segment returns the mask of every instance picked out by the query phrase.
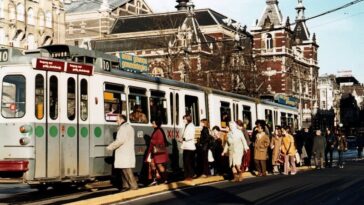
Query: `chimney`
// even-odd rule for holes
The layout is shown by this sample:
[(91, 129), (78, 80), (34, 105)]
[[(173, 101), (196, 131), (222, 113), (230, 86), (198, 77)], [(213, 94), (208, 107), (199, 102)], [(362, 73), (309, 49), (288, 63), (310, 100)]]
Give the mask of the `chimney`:
[(179, 4), (174, 8), (177, 8), (178, 12), (179, 11), (187, 10), (188, 6), (188, 4), (190, 0), (177, 0), (175, 1)]

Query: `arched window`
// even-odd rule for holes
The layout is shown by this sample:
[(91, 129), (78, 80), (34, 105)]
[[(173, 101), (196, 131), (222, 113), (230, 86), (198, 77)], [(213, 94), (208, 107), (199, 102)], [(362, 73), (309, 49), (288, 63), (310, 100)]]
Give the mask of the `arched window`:
[(266, 33), (265, 46), (266, 44), (266, 49), (272, 49), (273, 47), (273, 40), (272, 35), (268, 33), (267, 35)]
[(45, 16), (43, 12), (39, 12), (38, 17), (38, 23), (39, 27), (43, 28), (45, 25)]
[(0, 0), (0, 18), (4, 18), (4, 0)]
[(35, 24), (34, 17), (34, 10), (30, 7), (27, 12), (27, 22), (28, 24), (33, 25)]
[(20, 3), (19, 4), (18, 3), (16, 8), (17, 20), (19, 21), (23, 21), (25, 20), (24, 15), (25, 11), (24, 13), (24, 6)]
[(45, 16), (46, 20), (46, 27), (51, 28), (52, 28), (52, 13), (48, 11), (46, 13), (46, 18)]
[(28, 49), (36, 49), (37, 47), (35, 40), (35, 38), (33, 34), (28, 34), (27, 41)]
[(16, 15), (15, 6), (13, 4), (9, 4), (9, 19), (11, 20), (15, 20), (16, 19)]

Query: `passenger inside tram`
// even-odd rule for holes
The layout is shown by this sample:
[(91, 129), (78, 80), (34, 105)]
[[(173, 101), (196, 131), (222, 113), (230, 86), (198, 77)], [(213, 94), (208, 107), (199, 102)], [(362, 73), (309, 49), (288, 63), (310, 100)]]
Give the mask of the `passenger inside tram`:
[(135, 105), (133, 111), (129, 116), (131, 122), (138, 123), (147, 123), (148, 121), (145, 113), (143, 113), (143, 111), (140, 105)]

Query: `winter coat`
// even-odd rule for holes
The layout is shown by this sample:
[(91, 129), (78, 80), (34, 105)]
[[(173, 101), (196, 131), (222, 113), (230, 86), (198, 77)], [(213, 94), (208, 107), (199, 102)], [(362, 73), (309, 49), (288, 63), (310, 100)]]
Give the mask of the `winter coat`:
[(282, 141), (281, 152), (286, 155), (293, 156), (295, 156), (296, 150), (294, 139), (292, 135), (288, 134), (286, 136), (282, 137)]
[(343, 135), (339, 135), (337, 138), (337, 150), (340, 151), (346, 151), (347, 149), (347, 141), (345, 136)]
[(271, 141), (271, 145), (269, 146), (273, 147), (272, 150), (272, 164), (275, 165), (277, 164), (277, 160), (278, 160), (281, 148), (282, 141), (282, 137), (279, 137), (273, 136)]
[(263, 133), (258, 133), (256, 139), (254, 146), (254, 159), (257, 160), (267, 160), (268, 156), (268, 148), (270, 144), (270, 140), (268, 136), (265, 132), (261, 132)]
[(199, 141), (199, 145), (201, 149), (201, 150), (206, 151), (212, 147), (213, 139), (213, 138), (210, 134), (209, 129), (207, 127), (203, 127), (201, 131), (201, 133)]
[(131, 125), (127, 123), (123, 123), (123, 124), (119, 126), (117, 134), (117, 136), (114, 142), (109, 145), (108, 145), (107, 149), (110, 150), (115, 150), (115, 154), (114, 167), (117, 168), (123, 169), (124, 168), (135, 168), (136, 159), (135, 154), (135, 148), (134, 143), (135, 133), (134, 129)]
[(195, 125), (194, 127), (193, 123), (188, 123), (190, 124), (187, 124), (182, 132), (182, 140), (183, 138), (181, 149), (184, 150), (196, 150), (195, 141)]
[(314, 138), (313, 142), (313, 146), (312, 153), (317, 155), (318, 154), (322, 154), (322, 156), (325, 151), (326, 144), (326, 140), (325, 137), (321, 136), (317, 136), (317, 134)]
[(224, 153), (229, 153), (229, 165), (232, 166), (239, 166), (241, 165), (244, 152), (248, 150), (249, 148), (247, 144), (244, 136), (241, 130), (239, 130), (234, 122), (230, 122), (229, 125), (231, 130), (228, 134), (228, 137), (227, 142), (224, 148)]
[(336, 139), (334, 134), (332, 133), (328, 134), (326, 136), (326, 148), (329, 149), (334, 149), (334, 147), (336, 143)]
[[(157, 164), (165, 163), (169, 161), (167, 146), (167, 142), (165, 142), (165, 135), (164, 131), (160, 128), (156, 128), (153, 132), (151, 136), (151, 139), (147, 154), (148, 157), (150, 153), (150, 155), (153, 161)], [(154, 146), (155, 147), (165, 149), (165, 152), (157, 153), (153, 153)]]

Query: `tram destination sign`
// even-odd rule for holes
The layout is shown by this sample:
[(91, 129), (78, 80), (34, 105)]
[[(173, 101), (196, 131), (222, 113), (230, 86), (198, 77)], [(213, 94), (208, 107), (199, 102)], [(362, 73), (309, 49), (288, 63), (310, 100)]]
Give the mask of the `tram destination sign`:
[(64, 72), (65, 64), (65, 62), (63, 61), (50, 60), (50, 59), (37, 58), (35, 63), (35, 67), (34, 65), (32, 66), (36, 69), (48, 71), (60, 72)]
[(69, 73), (85, 75), (91, 76), (93, 72), (93, 67), (94, 66), (85, 64), (71, 63), (67, 63), (67, 65), (66, 72)]
[(147, 72), (148, 70), (148, 66), (147, 59), (132, 55), (121, 52), (119, 52), (119, 58), (121, 69), (132, 72)]

